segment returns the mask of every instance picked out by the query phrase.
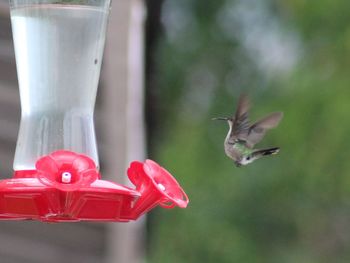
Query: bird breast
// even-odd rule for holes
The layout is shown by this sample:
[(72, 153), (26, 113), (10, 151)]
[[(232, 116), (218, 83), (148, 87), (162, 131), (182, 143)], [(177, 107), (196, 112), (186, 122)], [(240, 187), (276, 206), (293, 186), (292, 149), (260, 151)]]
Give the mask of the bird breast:
[(234, 160), (238, 160), (242, 158), (242, 156), (246, 156), (250, 154), (251, 154), (252, 150), (240, 143), (228, 144), (227, 142), (225, 145), (225, 152), (230, 158)]

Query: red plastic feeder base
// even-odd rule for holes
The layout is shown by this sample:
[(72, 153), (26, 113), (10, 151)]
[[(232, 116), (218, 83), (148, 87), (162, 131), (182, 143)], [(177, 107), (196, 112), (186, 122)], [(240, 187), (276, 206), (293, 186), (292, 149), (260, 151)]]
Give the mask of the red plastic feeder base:
[(37, 220), (49, 222), (97, 221), (125, 222), (136, 219), (156, 206), (159, 205), (165, 208), (172, 208), (176, 206), (183, 208), (187, 207), (188, 199), (185, 193), (174, 178), (163, 168), (151, 160), (147, 160), (143, 163), (139, 162), (132, 162), (127, 172), (129, 178), (137, 189), (133, 189), (108, 181), (102, 180), (94, 162), (89, 157), (72, 152), (62, 150), (40, 158), (36, 164), (36, 170), (20, 171), (15, 172), (14, 178), (0, 181), (0, 220)]

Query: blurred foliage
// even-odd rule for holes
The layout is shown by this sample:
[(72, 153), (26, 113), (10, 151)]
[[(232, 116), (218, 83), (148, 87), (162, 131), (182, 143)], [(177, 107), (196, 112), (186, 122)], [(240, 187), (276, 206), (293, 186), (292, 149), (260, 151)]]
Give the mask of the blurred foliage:
[[(270, 0), (168, 0), (164, 2), (162, 18), (166, 33), (159, 44), (157, 56), (157, 109), (160, 113), (161, 123), (156, 132), (156, 140), (152, 141), (153, 157), (174, 174), (190, 197), (189, 207), (185, 210), (156, 210), (151, 216), (149, 254), (148, 263), (203, 262), (260, 262), (277, 263), (350, 262), (350, 254), (350, 144), (347, 137), (350, 131), (350, 87), (350, 2), (326, 0), (315, 1), (297, 0), (274, 1)], [(239, 169), (224, 155), (223, 142), (228, 128), (226, 124), (211, 121), (212, 117), (231, 114), (234, 110), (240, 92), (248, 92), (252, 100), (251, 118), (255, 119), (275, 110), (284, 111), (285, 117), (278, 128), (269, 132), (259, 146), (281, 146), (280, 155), (257, 161), (253, 164)]]

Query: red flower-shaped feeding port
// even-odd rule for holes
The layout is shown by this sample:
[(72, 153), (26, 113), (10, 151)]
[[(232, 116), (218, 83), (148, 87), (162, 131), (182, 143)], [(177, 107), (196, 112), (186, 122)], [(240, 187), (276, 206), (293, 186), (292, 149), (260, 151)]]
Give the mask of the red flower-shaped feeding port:
[(100, 179), (101, 177), (94, 162), (87, 156), (68, 151), (62, 150), (40, 158), (36, 164), (36, 170), (16, 171), (14, 178), (0, 181), (0, 219), (7, 220), (33, 219), (43, 221), (55, 222), (74, 221), (115, 221), (122, 222), (134, 220), (157, 205), (170, 209), (176, 205), (183, 208), (187, 206), (188, 198), (176, 181), (168, 172), (153, 161), (148, 160), (144, 163), (133, 162), (128, 170), (129, 179), (137, 186), (135, 190), (118, 184)]
[(60, 190), (73, 191), (82, 187), (86, 187), (91, 185), (96, 180), (100, 179), (100, 175), (96, 168), (95, 162), (86, 156), (77, 154), (73, 152), (67, 151), (59, 151), (43, 157), (37, 161), (36, 165), (37, 175), (38, 179), (44, 184), (48, 186), (52, 186)]
[(172, 208), (175, 206), (182, 208), (186, 208), (188, 204), (189, 200), (186, 194), (176, 180), (169, 172), (152, 160), (146, 160), (145, 163), (137, 162), (132, 162), (127, 172), (130, 180), (136, 186), (136, 190), (140, 192), (141, 196), (135, 205), (133, 213), (138, 216), (141, 214), (146, 212), (158, 205), (162, 206), (164, 208)]

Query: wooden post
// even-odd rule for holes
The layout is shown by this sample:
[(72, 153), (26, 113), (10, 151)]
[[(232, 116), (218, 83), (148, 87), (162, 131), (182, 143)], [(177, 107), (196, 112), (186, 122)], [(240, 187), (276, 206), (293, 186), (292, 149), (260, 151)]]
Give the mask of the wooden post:
[[(144, 125), (143, 110), (144, 64), (143, 43), (144, 39), (143, 28), (145, 12), (143, 1), (139, 0), (117, 0), (112, 2), (112, 8), (109, 23), (102, 74), (102, 86), (100, 90), (101, 101), (99, 113), (97, 114), (99, 121), (104, 129), (100, 129), (102, 145), (100, 152), (101, 167), (104, 178), (125, 184), (129, 183), (125, 173), (130, 161), (135, 160), (144, 160), (145, 154)], [(140, 219), (136, 222), (111, 224), (107, 225), (107, 263), (138, 263), (143, 261), (143, 252), (144, 220)]]

